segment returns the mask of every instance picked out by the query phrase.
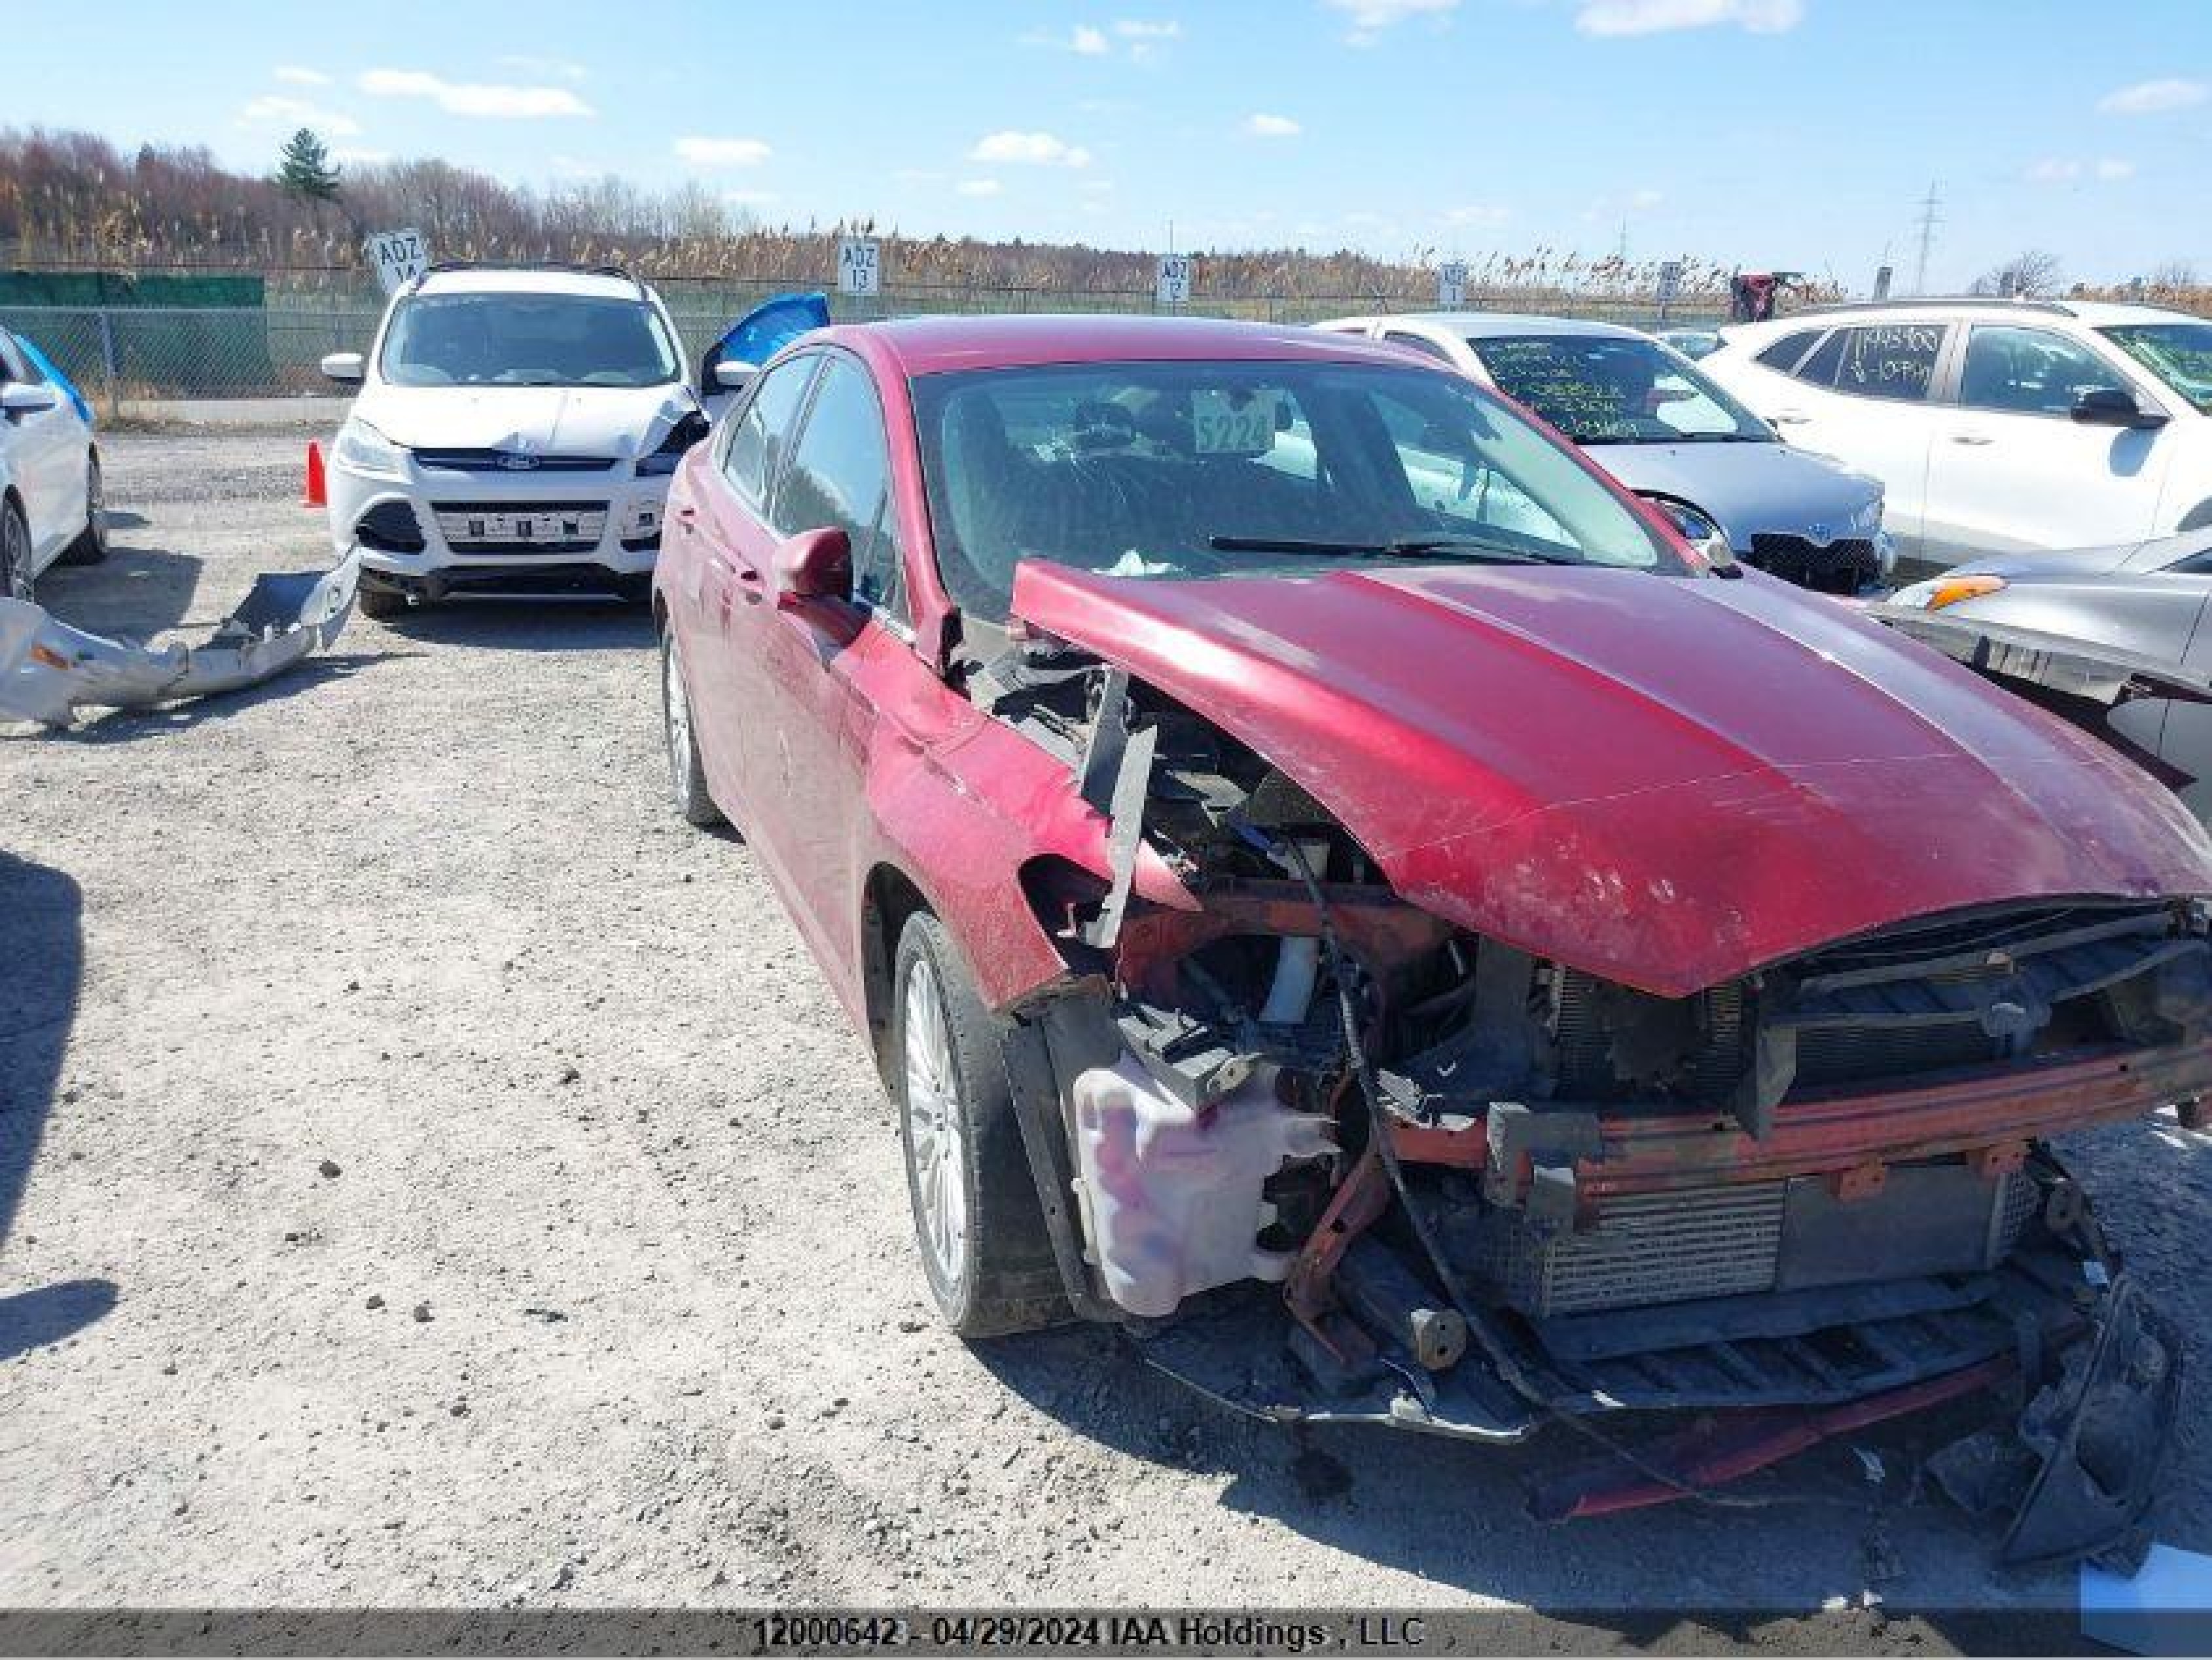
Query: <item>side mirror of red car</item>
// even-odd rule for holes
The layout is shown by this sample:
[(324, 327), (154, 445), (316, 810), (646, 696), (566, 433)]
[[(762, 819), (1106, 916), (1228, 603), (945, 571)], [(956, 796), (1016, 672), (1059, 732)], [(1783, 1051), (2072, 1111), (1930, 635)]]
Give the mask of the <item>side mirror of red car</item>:
[(852, 590), (851, 549), (848, 537), (842, 529), (829, 527), (801, 532), (777, 545), (772, 559), (779, 605), (821, 599), (850, 599)]

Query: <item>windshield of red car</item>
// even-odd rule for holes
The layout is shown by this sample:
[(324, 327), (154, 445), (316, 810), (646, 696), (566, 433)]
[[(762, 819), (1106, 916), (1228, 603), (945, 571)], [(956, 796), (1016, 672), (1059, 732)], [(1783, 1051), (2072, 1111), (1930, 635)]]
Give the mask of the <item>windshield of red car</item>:
[(1682, 575), (1689, 571), (1659, 536), (1568, 452), (1505, 403), (1448, 372), (1375, 364), (1294, 362), (1093, 363), (971, 371), (918, 378), (912, 385), (934, 540), (946, 587), (966, 612), (998, 621), (1006, 616), (1016, 563), (1031, 557), (1119, 576), (1178, 581), (1261, 575), (1308, 576), (1381, 558), (1600, 565)]

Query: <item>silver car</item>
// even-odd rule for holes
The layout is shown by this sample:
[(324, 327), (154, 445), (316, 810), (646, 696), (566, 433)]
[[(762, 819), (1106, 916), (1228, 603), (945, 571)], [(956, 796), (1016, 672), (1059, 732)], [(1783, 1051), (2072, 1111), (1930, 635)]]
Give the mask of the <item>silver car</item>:
[(2199, 816), (2212, 823), (2212, 529), (2142, 542), (1987, 558), (1903, 589), (1874, 614), (2104, 736), (2169, 784)]
[(1802, 586), (1830, 593), (1854, 593), (1880, 583), (1893, 567), (1894, 555), (1882, 526), (1883, 489), (1878, 480), (1791, 446), (1670, 347), (1638, 331), (1607, 324), (1544, 316), (1475, 313), (1431, 313), (1340, 319), (1318, 326), (1400, 344), (1446, 362), (1521, 403), (1578, 444), (1624, 485), (1670, 510), (1694, 542), (1723, 541), (1734, 557)]

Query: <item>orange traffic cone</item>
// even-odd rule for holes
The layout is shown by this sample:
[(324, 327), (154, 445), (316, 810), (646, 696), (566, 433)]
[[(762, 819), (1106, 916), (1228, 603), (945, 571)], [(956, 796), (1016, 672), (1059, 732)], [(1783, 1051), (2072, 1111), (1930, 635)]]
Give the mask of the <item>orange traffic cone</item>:
[(307, 447), (306, 462), (306, 479), (303, 505), (312, 508), (327, 507), (327, 500), (325, 464), (319, 443), (311, 440)]

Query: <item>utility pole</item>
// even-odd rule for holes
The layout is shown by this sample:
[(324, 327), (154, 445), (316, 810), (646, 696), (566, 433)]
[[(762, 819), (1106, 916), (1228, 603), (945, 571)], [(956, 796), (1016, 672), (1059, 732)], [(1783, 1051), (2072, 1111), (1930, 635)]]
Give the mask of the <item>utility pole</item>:
[(1932, 181), (1922, 203), (1918, 225), (1918, 246), (1914, 291), (1916, 295), (1926, 295), (1928, 266), (1937, 225), (1942, 222), (1937, 183)]

